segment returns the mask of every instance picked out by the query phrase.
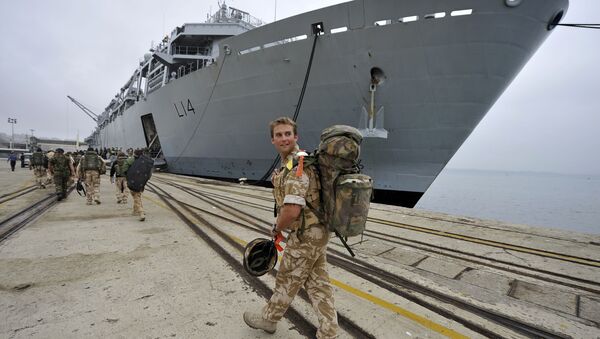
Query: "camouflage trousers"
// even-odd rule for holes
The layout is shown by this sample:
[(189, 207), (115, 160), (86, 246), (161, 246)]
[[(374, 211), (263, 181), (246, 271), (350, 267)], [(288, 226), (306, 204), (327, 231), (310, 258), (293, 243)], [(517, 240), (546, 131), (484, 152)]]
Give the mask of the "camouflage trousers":
[(115, 181), (116, 191), (116, 198), (118, 203), (127, 203), (128, 192), (127, 183), (126, 177), (116, 177)]
[(130, 191), (131, 194), (133, 199), (133, 214), (136, 215), (140, 215), (144, 214), (144, 212), (142, 202), (142, 192), (138, 192)]
[(86, 193), (87, 202), (92, 204), (92, 201), (100, 199), (99, 195), (99, 191), (100, 181), (99, 172), (95, 170), (86, 170), (84, 173), (85, 177)]
[(263, 309), (263, 318), (270, 321), (279, 321), (286, 311), (301, 287), (305, 288), (314, 310), (316, 311), (319, 323), (319, 328), (316, 334), (317, 338), (336, 338), (338, 328), (337, 315), (334, 305), (333, 290), (331, 286), (327, 270), (326, 255), (327, 244), (329, 240), (329, 232), (322, 225), (315, 225), (305, 230), (298, 240), (297, 232), (293, 232), (288, 238), (282, 260), (276, 278), (276, 284), (271, 298)]
[(39, 187), (42, 187), (46, 185), (47, 179), (47, 173), (46, 169), (42, 166), (36, 166), (33, 168), (36, 185)]
[(53, 176), (53, 178), (55, 186), (56, 193), (61, 195), (66, 196), (66, 193), (70, 176), (69, 174), (55, 173)]

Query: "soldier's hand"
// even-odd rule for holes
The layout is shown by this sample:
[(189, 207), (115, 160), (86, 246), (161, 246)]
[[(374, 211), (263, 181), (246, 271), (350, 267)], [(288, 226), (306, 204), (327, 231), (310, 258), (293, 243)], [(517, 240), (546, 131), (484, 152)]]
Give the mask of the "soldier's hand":
[(278, 234), (282, 233), (278, 230), (277, 229), (277, 224), (275, 224), (277, 223), (273, 224), (273, 226), (271, 230), (271, 234), (274, 239)]

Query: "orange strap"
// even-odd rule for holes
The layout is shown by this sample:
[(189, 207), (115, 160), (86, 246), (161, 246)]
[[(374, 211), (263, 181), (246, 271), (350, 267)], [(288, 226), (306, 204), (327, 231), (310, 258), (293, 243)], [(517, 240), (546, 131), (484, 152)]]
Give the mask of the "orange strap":
[(303, 173), (303, 164), (304, 156), (300, 156), (296, 172), (296, 177), (301, 177)]
[(283, 251), (283, 247), (280, 244), (280, 242), (284, 239), (280, 232), (278, 233), (275, 238), (275, 246), (278, 251), (281, 252)]

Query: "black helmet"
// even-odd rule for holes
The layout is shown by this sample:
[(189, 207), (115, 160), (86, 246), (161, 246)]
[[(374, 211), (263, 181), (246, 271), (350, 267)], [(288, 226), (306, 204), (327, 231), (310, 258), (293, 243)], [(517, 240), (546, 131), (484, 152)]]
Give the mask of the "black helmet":
[(273, 269), (277, 262), (278, 256), (274, 241), (263, 238), (257, 238), (246, 245), (243, 260), (243, 265), (245, 270), (252, 275), (257, 276), (261, 276)]
[(76, 190), (79, 195), (83, 197), (85, 197), (86, 196), (86, 192), (83, 183), (80, 181), (82, 180), (78, 180), (76, 186)]

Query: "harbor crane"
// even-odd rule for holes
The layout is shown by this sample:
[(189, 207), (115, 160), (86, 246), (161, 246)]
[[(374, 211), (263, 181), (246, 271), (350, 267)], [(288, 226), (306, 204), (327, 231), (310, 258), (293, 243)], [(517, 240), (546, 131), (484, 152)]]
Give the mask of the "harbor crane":
[(69, 99), (85, 113), (95, 122), (99, 121), (98, 120), (98, 115), (96, 114), (71, 96), (67, 95), (68, 100)]

